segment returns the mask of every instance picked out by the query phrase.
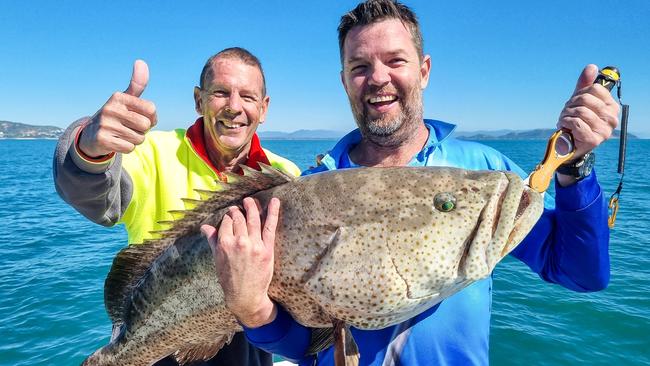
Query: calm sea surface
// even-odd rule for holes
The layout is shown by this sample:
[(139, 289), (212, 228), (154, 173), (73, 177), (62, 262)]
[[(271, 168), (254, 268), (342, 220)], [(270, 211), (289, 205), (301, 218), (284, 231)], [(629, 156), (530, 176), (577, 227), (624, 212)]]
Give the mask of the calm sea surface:
[[(0, 140), (0, 331), (0, 365), (78, 365), (85, 357), (109, 340), (110, 323), (103, 306), (103, 282), (115, 254), (127, 242), (123, 227), (108, 229), (90, 223), (63, 202), (55, 192), (52, 181), (51, 159), (55, 140)], [(491, 363), (497, 365), (650, 365), (650, 189), (650, 140), (634, 140), (629, 142), (625, 182), (617, 225), (611, 236), (612, 279), (608, 289), (597, 293), (579, 294), (544, 282), (519, 261), (507, 257), (494, 271), (493, 313), (491, 335)], [(314, 163), (314, 155), (332, 148), (334, 141), (264, 141), (266, 147), (293, 160), (303, 169)], [(488, 144), (504, 152), (529, 172), (544, 154), (545, 141), (495, 141)], [(607, 195), (612, 193), (618, 181), (616, 170), (618, 143), (612, 140), (598, 149), (597, 170)]]

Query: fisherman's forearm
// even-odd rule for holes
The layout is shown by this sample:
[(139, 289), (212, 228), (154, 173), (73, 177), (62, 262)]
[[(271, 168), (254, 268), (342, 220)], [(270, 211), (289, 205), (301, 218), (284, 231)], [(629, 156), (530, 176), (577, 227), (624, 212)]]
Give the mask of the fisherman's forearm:
[(608, 253), (609, 231), (607, 224), (607, 212), (600, 187), (595, 176), (594, 174), (573, 185), (563, 188), (556, 184), (556, 210), (546, 210), (534, 228), (519, 246), (511, 253), (524, 262), (534, 271), (547, 281), (556, 283), (575, 291), (596, 291), (606, 287), (609, 279), (609, 257)]
[(556, 244), (561, 246), (561, 256), (558, 262), (560, 271), (565, 278), (562, 282), (564, 286), (577, 291), (597, 291), (605, 288), (609, 281), (610, 271), (609, 252), (609, 240), (608, 213), (605, 200), (600, 186), (597, 181), (596, 175), (593, 171), (590, 176), (575, 184), (562, 189), (556, 188), (556, 214), (557, 228), (554, 233)]
[(269, 352), (279, 355), (295, 363), (304, 362), (314, 357), (305, 355), (310, 344), (311, 340), (311, 330), (296, 322), (280, 305), (276, 305), (276, 315), (273, 321), (260, 327), (254, 328), (248, 328), (244, 325), (244, 329), (247, 339), (254, 345)]
[(133, 187), (130, 177), (122, 171), (121, 162), (121, 156), (116, 156), (114, 161), (102, 172), (90, 172), (86, 169), (79, 167), (74, 156), (74, 142), (78, 129), (88, 118), (75, 121), (64, 133), (58, 141), (54, 157), (53, 171), (55, 187), (62, 199), (68, 203), (87, 218), (96, 223), (106, 226), (110, 226), (116, 223), (124, 212), (132, 196)]

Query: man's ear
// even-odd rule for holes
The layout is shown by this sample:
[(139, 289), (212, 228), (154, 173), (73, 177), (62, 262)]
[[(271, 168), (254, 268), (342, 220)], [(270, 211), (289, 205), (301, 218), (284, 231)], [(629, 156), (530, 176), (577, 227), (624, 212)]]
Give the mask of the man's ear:
[(265, 121), (266, 117), (266, 116), (270, 102), (270, 98), (268, 95), (264, 97), (262, 103), (260, 110), (260, 116), (259, 123), (261, 124)]
[(429, 55), (425, 55), (423, 59), (423, 61), (420, 67), (421, 77), (421, 88), (422, 90), (426, 88), (428, 84), (430, 74), (431, 64), (431, 58)]
[(341, 82), (343, 86), (346, 93), (347, 94), (349, 95), (347, 89), (347, 85), (345, 79), (345, 75), (343, 70), (340, 71), (340, 76)]
[(199, 115), (203, 115), (202, 106), (201, 94), (201, 90), (198, 86), (194, 86), (194, 93), (195, 109), (196, 111)]

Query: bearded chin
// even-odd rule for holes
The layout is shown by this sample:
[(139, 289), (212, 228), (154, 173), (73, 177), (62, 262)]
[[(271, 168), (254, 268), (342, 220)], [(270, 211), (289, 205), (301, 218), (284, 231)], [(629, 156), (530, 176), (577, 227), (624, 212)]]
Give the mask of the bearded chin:
[(418, 125), (422, 122), (423, 115), (422, 108), (421, 95), (418, 90), (413, 90), (410, 94), (408, 99), (403, 102), (400, 99), (400, 113), (395, 116), (386, 115), (380, 118), (372, 119), (368, 117), (368, 109), (365, 105), (359, 109), (350, 101), (355, 120), (364, 138), (371, 140), (376, 143), (385, 146), (398, 145), (409, 139), (416, 130)]
[(392, 134), (400, 128), (404, 122), (405, 114), (403, 110), (401, 110), (398, 116), (391, 119), (387, 116), (377, 119), (368, 119), (366, 112), (362, 117), (365, 122), (365, 126), (370, 134), (384, 137)]

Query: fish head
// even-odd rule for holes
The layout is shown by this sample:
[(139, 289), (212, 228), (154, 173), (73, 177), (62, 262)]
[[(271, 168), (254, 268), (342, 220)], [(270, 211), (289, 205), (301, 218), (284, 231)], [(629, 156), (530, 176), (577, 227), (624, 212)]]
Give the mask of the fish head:
[(422, 173), (431, 177), (428, 185), (421, 185), (420, 202), (412, 199), (409, 206), (399, 215), (406, 215), (407, 219), (397, 221), (398, 226), (391, 230), (401, 233), (394, 241), (388, 243), (395, 268), (408, 287), (408, 299), (431, 299), (440, 301), (472, 282), (489, 276), (498, 262), (521, 242), (538, 220), (543, 210), (543, 196), (526, 186), (520, 177), (513, 172), (489, 171), (472, 171), (448, 168), (429, 170), (423, 169)]
[(523, 239), (538, 219), (543, 209), (542, 196), (528, 188), (515, 173), (494, 171), (475, 171), (436, 167), (410, 168), (403, 167), (354, 172), (360, 175), (353, 186), (362, 188), (343, 196), (349, 205), (360, 207), (352, 211), (354, 215), (349, 224), (339, 227), (318, 263), (306, 278), (306, 287), (319, 304), (335, 317), (362, 329), (376, 329), (400, 323), (422, 312), (461, 290), (473, 282), (489, 276), (495, 265)]

